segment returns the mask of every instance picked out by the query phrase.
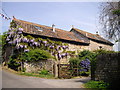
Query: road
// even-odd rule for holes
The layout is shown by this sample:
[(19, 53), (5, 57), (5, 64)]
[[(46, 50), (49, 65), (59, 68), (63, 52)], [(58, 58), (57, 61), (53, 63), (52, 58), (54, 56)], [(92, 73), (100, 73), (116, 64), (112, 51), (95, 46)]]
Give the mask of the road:
[(82, 84), (91, 79), (89, 78), (84, 78), (68, 79), (46, 79), (35, 77), (31, 77), (18, 75), (5, 70), (2, 70), (2, 88), (82, 88)]

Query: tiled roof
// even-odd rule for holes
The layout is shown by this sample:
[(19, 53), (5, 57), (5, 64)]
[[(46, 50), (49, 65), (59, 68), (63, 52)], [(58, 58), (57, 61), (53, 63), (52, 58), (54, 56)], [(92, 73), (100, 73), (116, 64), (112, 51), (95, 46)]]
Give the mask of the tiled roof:
[[(81, 41), (80, 39), (76, 37), (76, 35), (72, 32), (67, 31), (56, 28), (55, 27), (55, 32), (52, 31), (52, 27), (44, 26), (46, 25), (41, 25), (29, 22), (17, 19), (13, 18), (15, 19), (13, 19), (16, 23), (17, 24), (21, 26), (23, 26), (21, 27), (25, 30), (23, 32), (25, 33), (38, 35), (50, 37), (61, 39), (66, 40), (78, 42), (82, 43), (89, 44), (89, 39), (87, 42), (84, 40), (82, 39)], [(41, 30), (36, 29), (39, 28)], [(35, 28), (36, 26), (37, 28)]]
[(106, 43), (110, 45), (113, 45), (113, 43), (109, 42), (111, 41), (106, 40), (99, 35), (98, 34), (94, 34), (81, 30), (76, 28), (72, 28), (71, 31), (74, 30), (83, 35), (90, 39), (97, 40), (95, 41), (100, 41)]

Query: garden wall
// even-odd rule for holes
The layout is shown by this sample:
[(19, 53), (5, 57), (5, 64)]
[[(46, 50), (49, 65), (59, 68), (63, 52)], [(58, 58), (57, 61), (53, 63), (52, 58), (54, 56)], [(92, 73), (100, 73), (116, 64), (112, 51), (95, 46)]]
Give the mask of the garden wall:
[(97, 65), (96, 69), (95, 74), (95, 79), (98, 80), (102, 80), (111, 84), (111, 87), (115, 87), (119, 86), (120, 76), (120, 53), (113, 53), (109, 54), (103, 54), (98, 56), (97, 59), (96, 65), (97, 63), (96, 67)]
[(37, 72), (43, 69), (48, 70), (52, 75), (53, 73), (53, 71), (54, 67), (53, 69), (54, 65), (54, 61), (52, 60), (40, 60), (39, 62), (29, 63), (24, 63), (24, 67), (26, 68), (26, 72)]

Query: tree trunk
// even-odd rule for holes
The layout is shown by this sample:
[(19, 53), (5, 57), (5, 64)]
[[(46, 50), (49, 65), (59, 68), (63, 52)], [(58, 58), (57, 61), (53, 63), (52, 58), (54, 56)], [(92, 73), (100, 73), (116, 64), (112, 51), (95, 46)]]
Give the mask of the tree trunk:
[(24, 61), (22, 59), (21, 64), (21, 71), (24, 71)]

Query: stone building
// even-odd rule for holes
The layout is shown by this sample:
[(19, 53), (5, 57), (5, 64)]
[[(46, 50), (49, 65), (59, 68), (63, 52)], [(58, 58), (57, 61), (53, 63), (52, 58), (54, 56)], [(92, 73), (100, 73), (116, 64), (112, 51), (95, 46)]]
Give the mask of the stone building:
[[(61, 41), (63, 43), (67, 43), (69, 47), (67, 50), (69, 51), (73, 51), (77, 54), (80, 51), (84, 50), (84, 49), (92, 51), (94, 50), (103, 48), (107, 50), (113, 50), (113, 43), (109, 42), (111, 41), (106, 40), (99, 35), (98, 34), (94, 34), (84, 31), (83, 31), (79, 29), (73, 28), (69, 31), (62, 30), (54, 27), (56, 26), (54, 25), (51, 26), (51, 27), (43, 25), (38, 25), (40, 24), (33, 23), (26, 21), (21, 20), (14, 18), (13, 19), (13, 20), (17, 26), (21, 26), (23, 29), (23, 33), (24, 37), (26, 35), (32, 35), (34, 37), (39, 37), (45, 39), (49, 38), (50, 39), (54, 41)], [(61, 60), (61, 63), (66, 63), (66, 59), (62, 59), (64, 60)], [(7, 51), (8, 52), (11, 50)]]
[[(70, 32), (73, 32), (78, 38), (82, 40), (84, 38), (88, 39), (89, 43), (89, 46), (88, 44), (87, 49), (91, 51), (95, 50), (100, 49), (113, 50), (113, 43), (109, 42), (111, 41), (106, 40), (103, 38), (98, 34), (93, 34), (79, 29), (73, 28), (72, 28)], [(86, 48), (85, 47), (85, 49), (86, 49)]]
[[(16, 26), (21, 26), (23, 28), (22, 35), (24, 36), (31, 35), (33, 37), (38, 38), (49, 39), (53, 41), (60, 41), (64, 44), (67, 44), (69, 48), (66, 50), (69, 51), (75, 52), (75, 54), (76, 54), (81, 51), (84, 50), (88, 50), (92, 51), (94, 50), (103, 48), (107, 50), (114, 50), (112, 49), (113, 47), (113, 43), (109, 42), (111, 41), (106, 40), (99, 35), (98, 34), (94, 34), (84, 31), (74, 28), (73, 28), (69, 31), (62, 30), (54, 27), (56, 26), (54, 25), (51, 26), (51, 27), (43, 25), (38, 25), (40, 24), (33, 23), (26, 21), (21, 20), (14, 18), (13, 17), (13, 22), (14, 22)], [(5, 61), (9, 61), (9, 57), (12, 53), (13, 52), (13, 48), (10, 44), (9, 46), (6, 46), (6, 48), (4, 56)], [(70, 56), (66, 57), (68, 58), (62, 58), (59, 63), (63, 64), (68, 63)], [(8, 43), (11, 43), (11, 41), (8, 41)], [(50, 64), (51, 64), (51, 62), (47, 62)], [(11, 38), (10, 34), (8, 37), (10, 36)], [(14, 35), (13, 36), (14, 38)]]
[(93, 34), (79, 29), (73, 28), (69, 31), (62, 30), (54, 27), (56, 26), (54, 25), (52, 25), (52, 27), (47, 26), (43, 25), (41, 25), (25, 21), (16, 19), (17, 18), (12, 19), (17, 23), (15, 24), (22, 26), (24, 30), (23, 32), (24, 34), (28, 34), (39, 37), (43, 38), (47, 38), (57, 41), (61, 41), (65, 43), (68, 43), (70, 48), (68, 48), (72, 51), (76, 51), (76, 53), (79, 49), (80, 51), (86, 49), (92, 51), (97, 49), (101, 49), (102, 48), (108, 50), (113, 50), (113, 46), (114, 44), (107, 40), (106, 40), (99, 35), (97, 34)]

